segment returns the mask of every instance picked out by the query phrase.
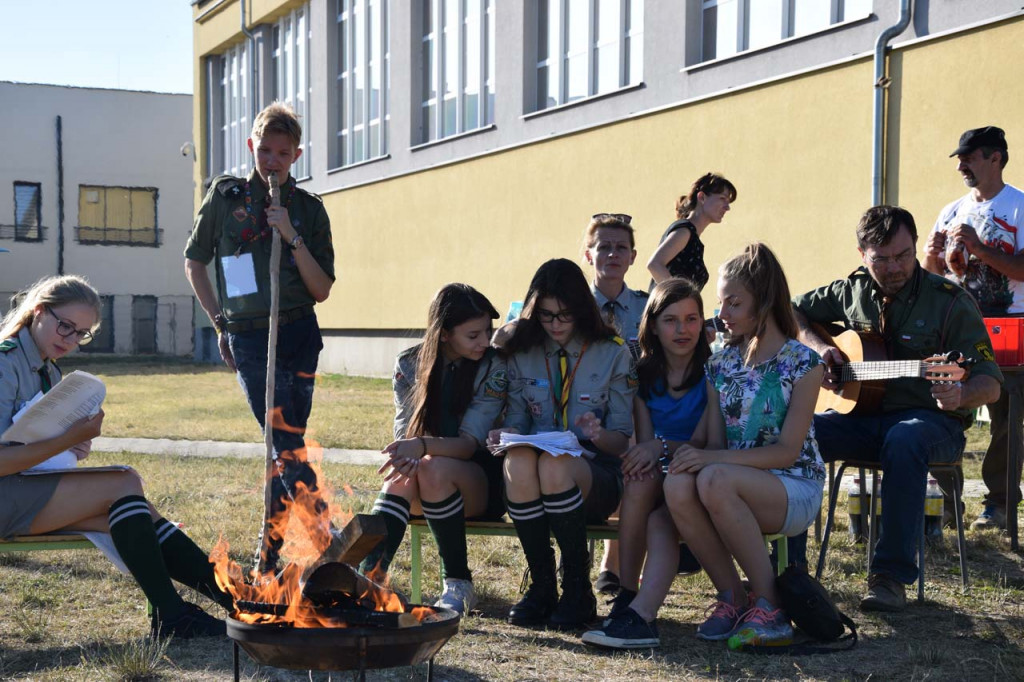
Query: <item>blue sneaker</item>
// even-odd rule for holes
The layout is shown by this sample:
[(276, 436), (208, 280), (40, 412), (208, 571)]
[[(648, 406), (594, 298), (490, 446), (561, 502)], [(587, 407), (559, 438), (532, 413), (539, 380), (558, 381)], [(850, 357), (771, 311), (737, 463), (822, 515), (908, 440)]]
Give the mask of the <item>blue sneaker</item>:
[(721, 641), (727, 639), (748, 610), (734, 605), (731, 590), (725, 590), (718, 594), (716, 603), (709, 607), (711, 614), (697, 629), (696, 636), (700, 639), (707, 641)]
[(648, 622), (632, 609), (627, 607), (614, 616), (607, 619), (601, 629), (585, 632), (582, 636), (582, 641), (588, 644), (602, 647), (619, 649), (642, 648), (651, 648), (660, 646), (660, 640), (655, 622)]
[(971, 530), (1005, 529), (1006, 525), (1006, 515), (1003, 509), (993, 504), (989, 504), (985, 506), (983, 511), (971, 525)]
[(755, 603), (743, 616), (732, 634), (728, 639), (729, 648), (735, 650), (748, 646), (786, 646), (792, 644), (794, 632), (787, 615), (779, 608), (775, 607), (762, 597), (757, 599)]

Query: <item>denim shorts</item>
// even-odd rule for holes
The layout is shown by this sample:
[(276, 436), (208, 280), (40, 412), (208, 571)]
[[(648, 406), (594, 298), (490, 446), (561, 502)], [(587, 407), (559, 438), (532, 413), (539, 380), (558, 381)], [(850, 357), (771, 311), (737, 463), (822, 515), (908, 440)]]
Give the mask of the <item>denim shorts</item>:
[(776, 474), (784, 486), (787, 494), (787, 508), (786, 517), (782, 528), (778, 532), (788, 537), (799, 535), (807, 529), (818, 514), (822, 502), (824, 482), (805, 477), (785, 474)]

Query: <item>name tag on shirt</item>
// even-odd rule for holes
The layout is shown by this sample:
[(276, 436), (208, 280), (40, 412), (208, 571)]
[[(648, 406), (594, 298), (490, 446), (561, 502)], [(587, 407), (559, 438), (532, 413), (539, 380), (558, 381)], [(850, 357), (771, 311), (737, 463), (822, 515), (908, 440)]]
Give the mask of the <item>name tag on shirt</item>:
[(258, 292), (252, 253), (243, 253), (237, 256), (231, 255), (222, 257), (221, 261), (226, 289), (226, 295), (230, 298), (239, 297), (253, 294)]

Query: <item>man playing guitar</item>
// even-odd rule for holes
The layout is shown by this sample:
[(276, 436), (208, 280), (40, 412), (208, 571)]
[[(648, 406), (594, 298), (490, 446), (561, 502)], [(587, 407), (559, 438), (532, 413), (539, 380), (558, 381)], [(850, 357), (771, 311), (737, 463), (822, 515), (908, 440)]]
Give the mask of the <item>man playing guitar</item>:
[[(983, 318), (969, 294), (948, 280), (922, 269), (916, 258), (917, 231), (913, 216), (905, 209), (882, 205), (867, 210), (857, 226), (858, 249), (864, 264), (848, 277), (795, 297), (794, 304), (801, 329), (800, 341), (817, 351), (831, 369), (847, 362), (841, 352), (808, 324), (841, 325), (847, 329), (880, 334), (890, 360), (920, 360), (955, 349), (974, 364), (966, 381), (931, 382), (914, 376), (887, 380), (879, 414), (844, 414), (830, 410), (814, 416), (814, 428), (824, 460), (854, 459), (880, 461), (883, 469), (881, 534), (869, 571), (867, 596), (861, 602), (862, 610), (898, 611), (906, 607), (905, 586), (917, 580), (916, 548), (922, 520), (928, 462), (953, 462), (961, 456), (965, 441), (963, 430), (972, 423), (972, 409), (998, 399), (1002, 376), (996, 364)], [(827, 371), (822, 386), (834, 392), (840, 388), (836, 371)], [(802, 557), (806, 535), (790, 547), (791, 556)]]

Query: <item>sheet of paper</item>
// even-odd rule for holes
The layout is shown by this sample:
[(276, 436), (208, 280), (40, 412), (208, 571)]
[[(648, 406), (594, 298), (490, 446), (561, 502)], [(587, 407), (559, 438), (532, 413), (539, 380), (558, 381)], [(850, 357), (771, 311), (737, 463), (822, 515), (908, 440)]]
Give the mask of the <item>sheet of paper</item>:
[(573, 431), (552, 431), (529, 435), (502, 433), (498, 445), (488, 446), (494, 455), (502, 455), (507, 450), (512, 447), (524, 445), (534, 447), (554, 456), (567, 455), (574, 457), (584, 456), (592, 459), (596, 455), (582, 446)]
[(88, 373), (77, 370), (65, 377), (48, 392), (26, 409), (17, 420), (0, 437), (2, 442), (33, 443), (58, 436), (66, 432), (72, 424), (82, 418), (97, 414), (105, 397), (105, 386), (99, 378)]
[(237, 256), (231, 255), (222, 257), (221, 261), (223, 270), (227, 296), (231, 298), (253, 294), (258, 291), (253, 258), (251, 253), (243, 253)]
[(17, 475), (26, 476), (35, 476), (57, 474), (81, 474), (115, 472), (121, 472), (130, 470), (130, 467), (126, 465), (105, 465), (107, 466), (87, 467), (53, 468), (43, 470), (31, 469), (21, 472)]
[[(74, 453), (69, 450), (57, 454), (29, 469), (28, 471), (62, 469), (76, 467), (78, 460)], [(34, 405), (45, 395), (41, 391), (24, 404), (21, 409), (12, 416), (12, 423), (16, 422)]]

